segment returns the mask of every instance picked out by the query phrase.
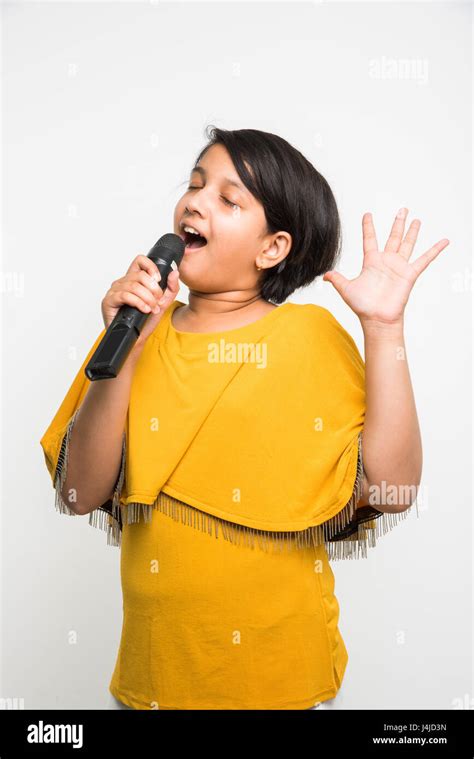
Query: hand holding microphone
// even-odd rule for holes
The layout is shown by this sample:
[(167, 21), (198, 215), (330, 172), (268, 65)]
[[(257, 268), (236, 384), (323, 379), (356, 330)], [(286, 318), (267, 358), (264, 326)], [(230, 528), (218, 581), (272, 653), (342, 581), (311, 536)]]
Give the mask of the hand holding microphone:
[(154, 331), (162, 316), (179, 291), (179, 273), (177, 267), (181, 261), (185, 248), (183, 240), (176, 234), (166, 234), (159, 239), (147, 256), (139, 255), (133, 260), (124, 277), (113, 282), (101, 304), (103, 321), (107, 330), (91, 359), (85, 369), (85, 374), (91, 381), (116, 377), (131, 350), (138, 346), (143, 346), (150, 334)]
[[(101, 304), (102, 315), (105, 327), (109, 327), (122, 305), (133, 306), (149, 316), (136, 342), (136, 347), (145, 342), (147, 338), (154, 330), (161, 319), (164, 312), (177, 295), (179, 290), (179, 270), (173, 270), (169, 275), (166, 289), (164, 293), (160, 285), (161, 274), (155, 263), (145, 255), (136, 255), (125, 275), (112, 283)], [(160, 298), (164, 301), (159, 305)]]

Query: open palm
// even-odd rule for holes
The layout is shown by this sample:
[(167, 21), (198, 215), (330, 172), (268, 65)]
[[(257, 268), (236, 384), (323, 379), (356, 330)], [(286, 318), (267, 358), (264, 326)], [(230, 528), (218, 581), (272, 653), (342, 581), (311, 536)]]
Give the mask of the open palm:
[(335, 270), (324, 273), (323, 280), (331, 282), (343, 299), (361, 320), (394, 324), (402, 319), (405, 306), (412, 288), (419, 275), (450, 242), (444, 238), (413, 262), (409, 263), (421, 224), (419, 219), (412, 221), (406, 235), (402, 241), (408, 209), (400, 209), (393, 224), (390, 235), (383, 251), (379, 251), (375, 230), (371, 213), (365, 213), (362, 219), (363, 239), (363, 261), (361, 273), (353, 280), (349, 280)]

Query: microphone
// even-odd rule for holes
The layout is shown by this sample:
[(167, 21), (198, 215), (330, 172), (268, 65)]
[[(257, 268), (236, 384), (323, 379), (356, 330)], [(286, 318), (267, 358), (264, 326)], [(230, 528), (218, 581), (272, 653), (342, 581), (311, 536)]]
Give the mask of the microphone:
[[(138, 308), (124, 304), (119, 309), (88, 364), (85, 368), (85, 373), (88, 379), (92, 381), (104, 379), (116, 378), (140, 334), (142, 328), (150, 314), (142, 312)], [(168, 276), (172, 269), (177, 269), (183, 257), (185, 249), (185, 243), (179, 236), (173, 233), (168, 233), (159, 238), (147, 255), (157, 266), (161, 275), (159, 285), (163, 292), (166, 288)]]

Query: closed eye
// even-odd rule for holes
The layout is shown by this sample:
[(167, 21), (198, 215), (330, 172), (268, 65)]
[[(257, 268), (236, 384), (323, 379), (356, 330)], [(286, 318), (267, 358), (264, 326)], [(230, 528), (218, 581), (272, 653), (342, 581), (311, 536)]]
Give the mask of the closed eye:
[[(235, 203), (229, 200), (223, 196), (221, 196), (222, 199), (226, 205), (231, 206), (237, 208), (239, 208), (238, 204)], [(187, 189), (189, 190), (198, 189), (202, 189), (199, 187), (190, 185)]]
[(227, 205), (232, 206), (236, 208), (239, 208), (238, 204), (232, 202), (227, 199), (223, 196), (221, 196), (223, 200)]

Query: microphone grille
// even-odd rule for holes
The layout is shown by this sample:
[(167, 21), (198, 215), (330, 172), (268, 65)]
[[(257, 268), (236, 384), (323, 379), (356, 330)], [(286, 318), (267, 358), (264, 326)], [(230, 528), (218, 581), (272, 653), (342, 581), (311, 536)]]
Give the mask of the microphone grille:
[(184, 254), (185, 248), (185, 244), (181, 237), (173, 233), (167, 233), (160, 237), (153, 247), (153, 251), (159, 248), (166, 248), (171, 254), (173, 259), (179, 264)]

